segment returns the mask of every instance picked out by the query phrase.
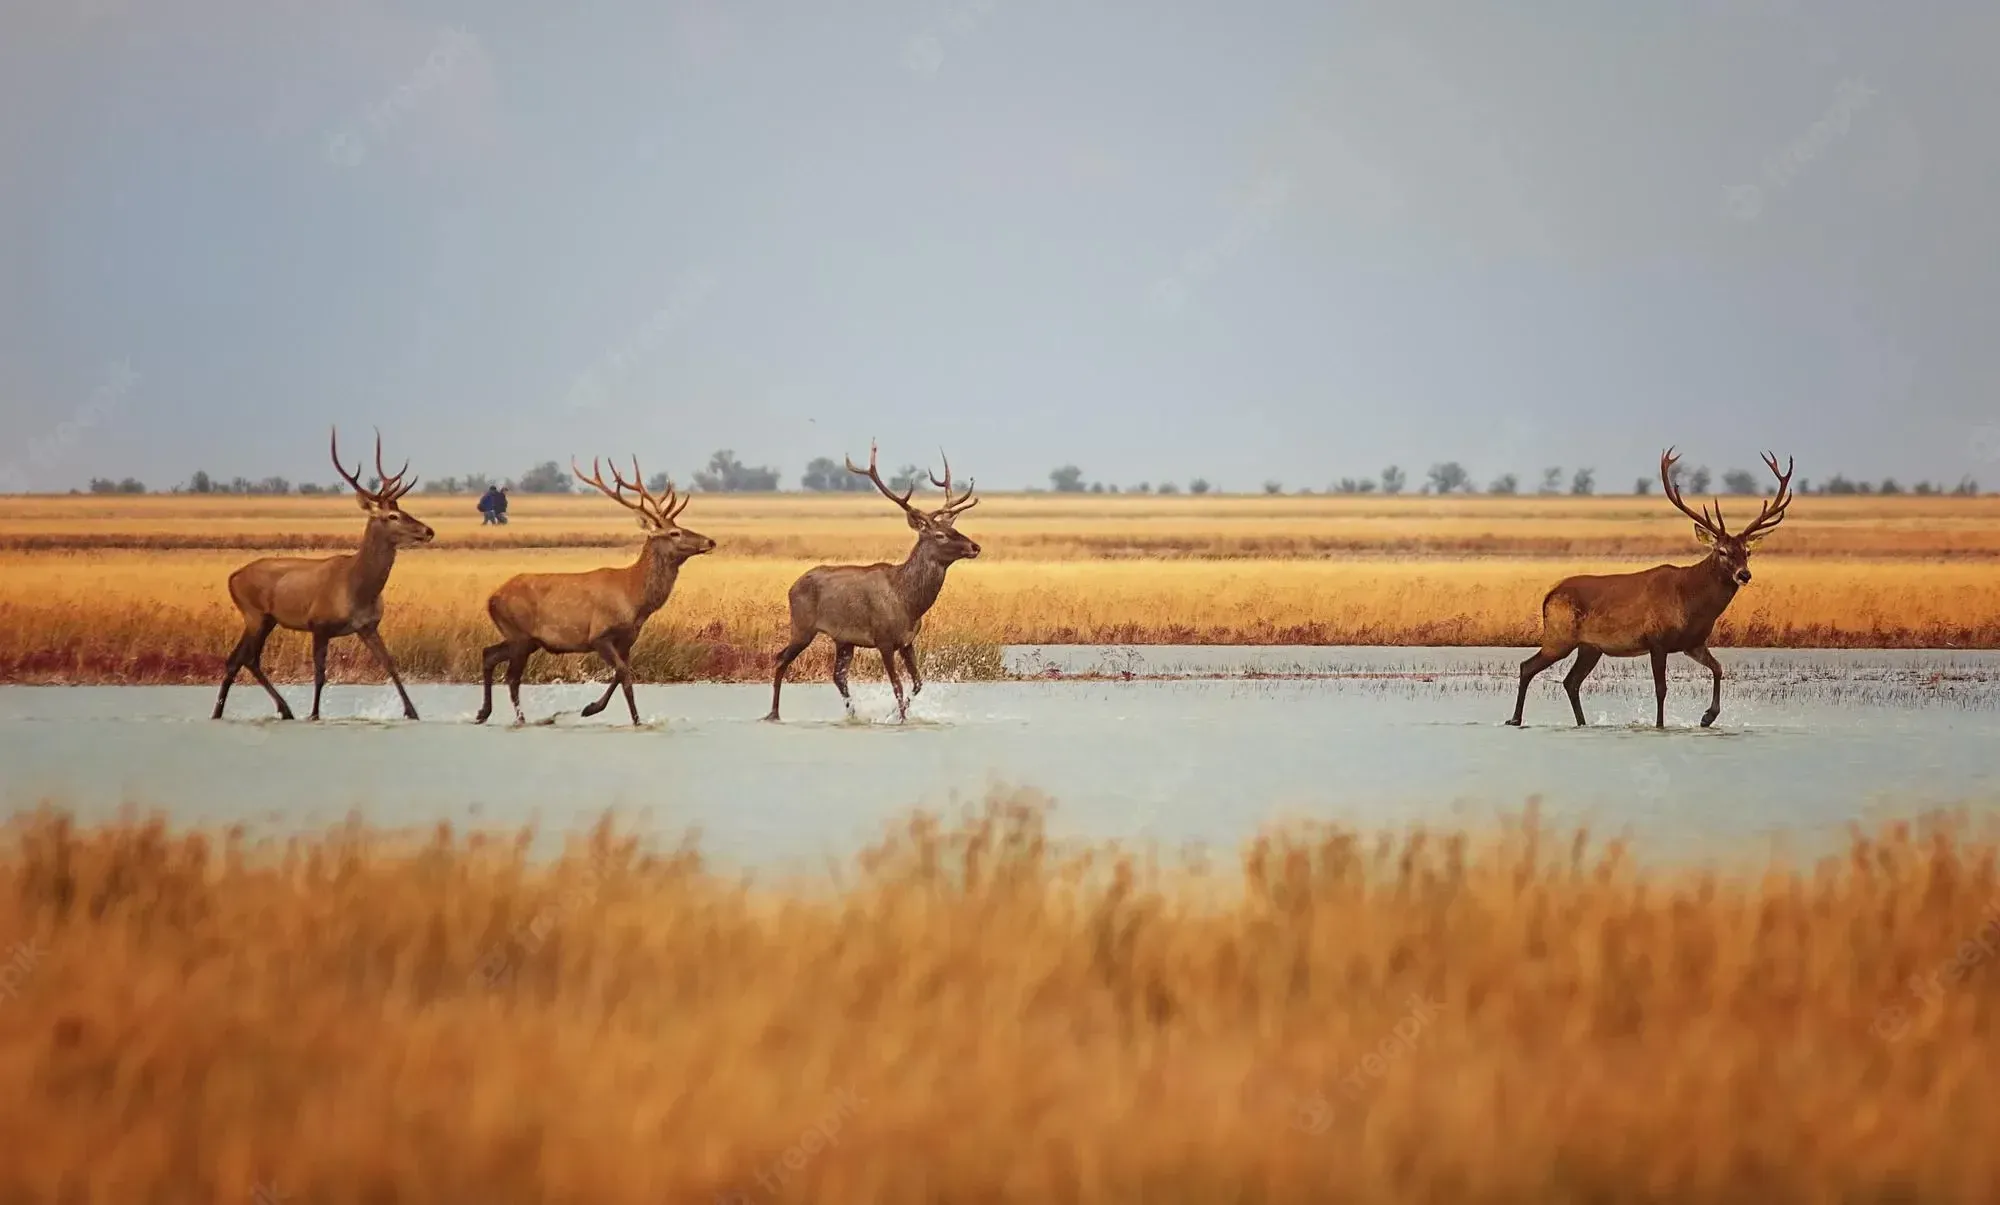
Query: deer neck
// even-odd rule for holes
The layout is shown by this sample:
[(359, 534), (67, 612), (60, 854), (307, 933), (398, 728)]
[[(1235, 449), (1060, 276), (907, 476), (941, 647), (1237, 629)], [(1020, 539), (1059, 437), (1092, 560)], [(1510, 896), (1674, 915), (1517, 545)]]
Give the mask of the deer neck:
[(907, 559), (895, 569), (896, 592), (904, 602), (912, 617), (922, 616), (934, 604), (944, 583), (949, 563), (930, 550), (929, 542), (921, 536)]
[(1684, 592), (1688, 605), (1687, 610), (1691, 617), (1711, 621), (1720, 615), (1733, 599), (1740, 587), (1717, 553), (1712, 552), (1696, 565), (1686, 567), (1684, 578)]
[(649, 539), (642, 549), (638, 559), (628, 570), (638, 599), (638, 611), (641, 616), (650, 615), (665, 605), (674, 587), (682, 562), (665, 550), (663, 541)]
[(357, 602), (371, 601), (381, 595), (396, 559), (397, 550), (385, 524), (371, 521), (364, 533), (350, 571), (351, 594)]

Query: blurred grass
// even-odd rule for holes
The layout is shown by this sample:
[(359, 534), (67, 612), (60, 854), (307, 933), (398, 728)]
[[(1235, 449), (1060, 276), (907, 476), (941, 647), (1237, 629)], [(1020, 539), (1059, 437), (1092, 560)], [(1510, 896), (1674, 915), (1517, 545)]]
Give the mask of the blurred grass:
[(2000, 1148), (1978, 1139), (2000, 1116), (2000, 881), (1992, 839), (1940, 819), (1856, 835), (1846, 857), (1731, 877), (1697, 869), (1639, 870), (1629, 849), (1523, 819), (1496, 834), (1276, 829), (1245, 847), (1235, 874), (1054, 840), (1043, 800), (1001, 795), (962, 819), (915, 815), (829, 883), (748, 882), (709, 869), (695, 844), (652, 855), (605, 822), (552, 865), (528, 860), (529, 835), (391, 834), (352, 824), (311, 837), (267, 842), (134, 820), (86, 828), (51, 810), (15, 819), (1, 848), (0, 1089), (0, 1200), (91, 1202), (407, 1202), (1016, 1201), (1987, 1201), (2000, 1177)]

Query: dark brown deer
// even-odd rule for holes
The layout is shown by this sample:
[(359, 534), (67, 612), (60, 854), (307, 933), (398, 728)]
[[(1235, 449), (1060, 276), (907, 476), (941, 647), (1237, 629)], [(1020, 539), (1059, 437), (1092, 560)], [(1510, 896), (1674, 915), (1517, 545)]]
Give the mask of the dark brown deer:
[(261, 654), (274, 628), (309, 632), (313, 640), (314, 682), (312, 720), (319, 720), (329, 642), (345, 635), (357, 636), (391, 678), (403, 704), (406, 719), (419, 718), (377, 629), (383, 613), (382, 595), (399, 548), (430, 543), (436, 535), (431, 527), (402, 511), (398, 502), (417, 482), (402, 483), (409, 464), (392, 477), (383, 466), (380, 432), (375, 432), (379, 487), (367, 489), (345, 467), (337, 450), (337, 429), (329, 441), (334, 465), (355, 492), (368, 521), (357, 552), (323, 558), (271, 557), (252, 561), (228, 578), (229, 594), (244, 618), (244, 632), (230, 655), (212, 718), (221, 719), (233, 680), (246, 666), (275, 702), (282, 719), (291, 720), (294, 714), (261, 668)]
[(636, 455), (633, 481), (626, 482), (613, 464), (615, 486), (606, 486), (595, 458), (592, 476), (586, 478), (572, 461), (577, 478), (637, 513), (646, 539), (637, 561), (630, 566), (571, 573), (521, 574), (507, 581), (491, 595), (486, 609), (504, 638), (483, 651), (484, 700), (474, 722), (484, 723), (491, 714), (494, 670), (502, 660), (508, 662), (508, 689), (518, 723), (526, 723), (520, 704), (520, 685), (529, 657), (538, 650), (554, 654), (597, 653), (614, 672), (604, 695), (581, 711), (586, 718), (601, 713), (621, 686), (634, 726), (640, 725), (628, 656), (646, 621), (668, 602), (683, 562), (717, 547), (713, 539), (679, 526), (676, 519), (690, 499), (679, 500), (670, 480), (663, 499), (645, 489)]
[(945, 494), (944, 505), (928, 513), (909, 504), (915, 484), (898, 496), (879, 476), (876, 445), (871, 440), (870, 463), (865, 470), (846, 460), (847, 471), (868, 477), (879, 491), (903, 510), (918, 540), (901, 564), (817, 566), (803, 574), (788, 591), (792, 640), (777, 656), (772, 707), (765, 720), (778, 721), (780, 690), (790, 664), (822, 633), (834, 641), (833, 681), (850, 715), (853, 709), (846, 678), (855, 648), (878, 649), (897, 701), (898, 719), (906, 719), (908, 703), (894, 661), (900, 654), (912, 680), (911, 699), (922, 690), (914, 646), (923, 618), (938, 597), (951, 563), (979, 556), (981, 546), (955, 529), (956, 517), (977, 504), (971, 482), (954, 498), (948, 458), (944, 459), (945, 478), (929, 477)]
[(1541, 648), (1522, 663), (1516, 707), (1508, 725), (1520, 726), (1528, 686), (1540, 672), (1576, 651), (1576, 659), (1563, 681), (1578, 727), (1586, 724), (1579, 698), (1580, 686), (1603, 656), (1650, 656), (1656, 694), (1656, 727), (1664, 727), (1667, 656), (1682, 652), (1713, 673), (1712, 700), (1700, 723), (1710, 727), (1719, 715), (1722, 669), (1707, 646), (1712, 627), (1751, 575), (1747, 565), (1749, 550), (1781, 522), (1792, 499), (1789, 489), (1793, 463), (1780, 473), (1775, 456), (1767, 452), (1762, 458), (1778, 480), (1777, 496), (1763, 503), (1759, 515), (1734, 535), (1727, 531), (1718, 498), (1712, 518), (1705, 505), (1699, 515), (1684, 503), (1670, 473), (1676, 457), (1670, 447), (1661, 458), (1661, 476), (1666, 495), (1676, 508), (1695, 521), (1695, 540), (1712, 551), (1694, 566), (1663, 565), (1625, 574), (1575, 576), (1559, 582), (1542, 600), (1543, 631)]

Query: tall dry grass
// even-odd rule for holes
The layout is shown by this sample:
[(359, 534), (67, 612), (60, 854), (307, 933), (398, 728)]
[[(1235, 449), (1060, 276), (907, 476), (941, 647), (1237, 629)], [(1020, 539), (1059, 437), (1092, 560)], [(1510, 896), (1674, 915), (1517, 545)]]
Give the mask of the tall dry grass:
[(1636, 867), (1627, 850), (1527, 823), (1497, 838), (1295, 830), (1262, 837), (1241, 854), (1241, 877), (1151, 866), (1117, 850), (1063, 851), (1035, 800), (1001, 799), (957, 824), (919, 816), (861, 859), (839, 885), (749, 884), (707, 868), (695, 848), (653, 857), (605, 827), (552, 867), (528, 864), (521, 840), (438, 833), (418, 841), (353, 827), (279, 845), (134, 821), (85, 829), (49, 812), (15, 822), (0, 863), (0, 1146), (0, 1201), (141, 1202), (659, 1202), (1446, 1201), (1452, 1202), (1987, 1201), (2000, 1180), (2000, 1149), (1982, 1139), (2000, 1119), (2000, 881), (1993, 842), (1964, 830), (1891, 828), (1820, 865), (1740, 877)]
[[(1539, 601), (1564, 574), (1636, 568), (1648, 562), (1590, 560), (1021, 562), (985, 562), (956, 566), (918, 644), (933, 676), (980, 677), (998, 674), (1003, 644), (1301, 644), (1531, 646), (1539, 639)], [(216, 680), (242, 626), (224, 585), (244, 554), (210, 551), (0, 554), (0, 681), (201, 682)], [(1766, 564), (1716, 627), (1718, 646), (2000, 648), (2000, 564), (1797, 560)], [(633, 653), (634, 671), (647, 681), (765, 679), (788, 631), (786, 590), (812, 562), (710, 556), (690, 561), (667, 608), (652, 620)], [(497, 638), (483, 605), (491, 591), (515, 572), (572, 570), (629, 561), (630, 550), (417, 551), (400, 558), (385, 596), (384, 636), (407, 677), (451, 681), (477, 680), (480, 649)], [(310, 681), (309, 640), (281, 631), (267, 645), (265, 667), (284, 681)], [(356, 641), (336, 643), (330, 669), (336, 681), (379, 680), (379, 671)], [(529, 669), (533, 679), (602, 677), (595, 657), (537, 658)], [(796, 676), (823, 676), (831, 659), (824, 640), (796, 665)], [(857, 658), (858, 674), (878, 674), (873, 657)]]
[[(992, 560), (1263, 559), (1339, 556), (1543, 556), (1597, 558), (1681, 556), (1691, 551), (1690, 524), (1660, 497), (1113, 496), (988, 493), (964, 522)], [(345, 549), (357, 539), (360, 519), (351, 498), (184, 496), (0, 497), (0, 551)], [(2000, 557), (2000, 497), (1899, 497), (1809, 496), (1796, 502), (1782, 531), (1759, 551), (1764, 556)], [(846, 495), (695, 495), (682, 519), (720, 542), (728, 555), (798, 560), (901, 557), (908, 535), (894, 509), (873, 493)], [(564, 496), (515, 496), (507, 527), (481, 527), (471, 498), (412, 495), (407, 508), (437, 528), (442, 546), (484, 550), (629, 546), (632, 530), (627, 513), (593, 493)], [(1732, 500), (1731, 514), (1754, 511), (1751, 499)]]

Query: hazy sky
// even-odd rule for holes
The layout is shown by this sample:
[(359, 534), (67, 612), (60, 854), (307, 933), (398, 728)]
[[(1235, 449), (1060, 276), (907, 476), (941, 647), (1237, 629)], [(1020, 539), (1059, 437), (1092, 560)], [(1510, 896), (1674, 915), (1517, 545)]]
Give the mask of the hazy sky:
[(2000, 5), (1973, 3), (1494, 4), (1029, 0), (399, 4), (354, 0), (0, 0), (0, 474), (41, 489), (131, 473), (161, 487), (194, 471), (330, 481), (325, 429), (337, 419), (358, 451), (379, 422), (391, 456), (423, 475), (516, 474), (540, 459), (632, 453), (683, 478), (721, 446), (796, 479), (807, 459), (882, 446), (885, 464), (930, 461), (941, 443), (961, 475), (1015, 489), (1072, 460), (1092, 479), (1304, 485), (1458, 458), (1478, 479), (1589, 463), (1604, 487), (1626, 488), (1673, 441), (1693, 464), (1756, 467), (1761, 448), (1797, 455), (1800, 474), (2000, 479), (2000, 148)]

